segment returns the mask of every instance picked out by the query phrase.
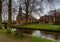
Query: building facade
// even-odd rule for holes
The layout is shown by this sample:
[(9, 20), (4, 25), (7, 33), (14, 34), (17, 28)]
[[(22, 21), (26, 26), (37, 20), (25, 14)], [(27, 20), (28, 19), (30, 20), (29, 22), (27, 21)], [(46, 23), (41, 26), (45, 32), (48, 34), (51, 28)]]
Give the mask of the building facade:
[[(25, 16), (22, 15), (22, 8), (20, 4), (19, 12), (16, 19), (16, 22), (18, 26), (25, 24), (26, 19)], [(27, 24), (28, 22), (29, 24), (32, 23), (36, 23), (37, 21), (38, 20), (31, 15), (29, 15), (28, 18)]]
[(48, 11), (48, 15), (41, 16), (39, 20), (40, 23), (44, 23), (55, 24), (55, 23), (59, 24), (60, 22), (60, 12), (56, 11), (57, 10), (53, 10), (49, 12)]

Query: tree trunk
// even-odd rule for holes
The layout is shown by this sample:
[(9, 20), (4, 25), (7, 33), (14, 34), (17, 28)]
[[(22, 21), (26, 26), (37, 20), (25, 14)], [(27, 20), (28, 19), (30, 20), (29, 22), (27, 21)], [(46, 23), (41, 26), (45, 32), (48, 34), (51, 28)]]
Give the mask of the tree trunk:
[(56, 24), (56, 15), (57, 13), (55, 9), (54, 18), (54, 24)]
[(11, 28), (12, 16), (12, 0), (9, 0), (8, 11), (8, 28)]
[(2, 28), (2, 1), (0, 0), (0, 28)]
[(29, 4), (28, 0), (25, 0), (26, 8), (26, 15), (25, 24), (29, 23), (28, 22), (28, 2)]

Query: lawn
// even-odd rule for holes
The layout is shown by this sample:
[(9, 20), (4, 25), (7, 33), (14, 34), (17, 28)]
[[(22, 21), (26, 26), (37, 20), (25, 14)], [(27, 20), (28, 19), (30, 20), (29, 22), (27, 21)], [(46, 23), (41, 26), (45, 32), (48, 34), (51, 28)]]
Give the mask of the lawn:
[(43, 39), (39, 37), (37, 37), (31, 36), (31, 38), (30, 42), (56, 42), (58, 41), (47, 40), (48, 39)]
[(0, 29), (0, 38), (1, 42), (8, 42), (9, 39), (9, 42), (57, 42), (55, 41), (50, 40), (39, 38), (41, 37), (37, 37), (29, 35), (24, 35), (26, 36), (21, 39), (22, 38), (18, 36), (18, 38), (16, 38), (16, 36), (11, 37), (11, 35), (9, 35), (9, 38), (7, 34), (6, 36), (6, 29)]
[(60, 25), (56, 25), (48, 24), (29, 24), (21, 26), (25, 28), (30, 28), (41, 29), (52, 30), (59, 30), (60, 32)]

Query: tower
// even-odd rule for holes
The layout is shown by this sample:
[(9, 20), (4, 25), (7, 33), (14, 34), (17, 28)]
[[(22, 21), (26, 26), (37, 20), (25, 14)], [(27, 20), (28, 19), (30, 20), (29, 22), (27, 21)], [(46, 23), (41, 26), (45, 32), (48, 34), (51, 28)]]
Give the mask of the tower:
[(17, 26), (21, 26), (20, 25), (23, 19), (22, 13), (22, 9), (21, 5), (20, 5), (18, 14), (16, 19), (17, 25)]
[(20, 4), (19, 11), (18, 15), (21, 16), (22, 16), (22, 8)]

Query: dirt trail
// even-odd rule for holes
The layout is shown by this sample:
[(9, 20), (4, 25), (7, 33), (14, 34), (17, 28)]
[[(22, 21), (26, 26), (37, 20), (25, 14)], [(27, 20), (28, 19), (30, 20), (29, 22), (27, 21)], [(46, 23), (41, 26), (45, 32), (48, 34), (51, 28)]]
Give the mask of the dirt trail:
[(29, 38), (28, 37), (21, 40), (18, 40), (7, 37), (5, 37), (1, 35), (0, 36), (0, 42), (29, 42)]

